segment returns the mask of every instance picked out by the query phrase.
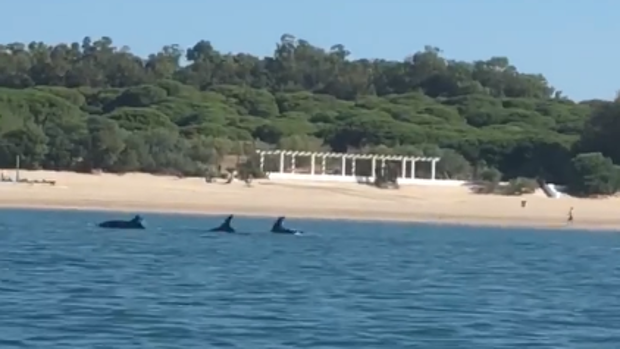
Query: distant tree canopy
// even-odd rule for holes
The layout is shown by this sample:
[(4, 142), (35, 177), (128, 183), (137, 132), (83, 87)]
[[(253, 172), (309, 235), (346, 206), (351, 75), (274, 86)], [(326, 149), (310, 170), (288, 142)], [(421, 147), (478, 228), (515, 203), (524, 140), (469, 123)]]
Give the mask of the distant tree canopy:
[(442, 156), (437, 175), (444, 178), (468, 178), (493, 168), (506, 180), (519, 177), (542, 178), (550, 182), (566, 184), (583, 195), (616, 193), (618, 182), (616, 164), (620, 163), (620, 147), (612, 145), (620, 134), (620, 101), (573, 102), (552, 87), (542, 75), (519, 72), (504, 56), (473, 62), (454, 61), (443, 57), (440, 49), (429, 46), (402, 61), (351, 59), (344, 45), (323, 49), (289, 35), (282, 35), (272, 57), (259, 58), (245, 53), (220, 53), (206, 40), (184, 51), (177, 45), (166, 46), (145, 58), (133, 55), (127, 47), (116, 47), (108, 36), (94, 41), (87, 37), (80, 43), (49, 45), (41, 42), (0, 44), (0, 167), (13, 167), (15, 155), (20, 155), (23, 167), (71, 170), (101, 169), (114, 172), (137, 171), (200, 174), (225, 155), (251, 152), (251, 146), (296, 148), (301, 150), (378, 151), (386, 153)]

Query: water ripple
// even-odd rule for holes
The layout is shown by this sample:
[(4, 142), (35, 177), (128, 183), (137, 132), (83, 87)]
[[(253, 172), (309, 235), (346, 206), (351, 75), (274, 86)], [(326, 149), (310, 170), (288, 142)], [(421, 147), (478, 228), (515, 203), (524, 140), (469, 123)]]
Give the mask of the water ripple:
[(60, 212), (0, 211), (0, 276), (0, 323), (2, 348), (50, 347), (55, 348), (341, 348), (495, 348), (616, 348), (620, 340), (620, 260), (618, 235), (580, 232), (563, 233), (462, 228), (326, 222), (299, 222), (299, 227), (316, 233), (308, 237), (272, 236), (255, 228), (269, 226), (270, 220), (239, 219), (239, 229), (257, 232), (246, 236), (207, 234), (202, 227), (215, 225), (217, 218), (152, 216), (148, 227), (159, 227), (142, 232), (100, 231), (91, 223), (109, 218), (109, 214)]

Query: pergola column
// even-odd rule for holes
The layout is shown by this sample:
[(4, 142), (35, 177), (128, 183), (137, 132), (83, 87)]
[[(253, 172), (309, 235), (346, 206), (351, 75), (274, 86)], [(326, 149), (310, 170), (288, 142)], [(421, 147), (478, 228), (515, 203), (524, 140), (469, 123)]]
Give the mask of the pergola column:
[(415, 174), (416, 166), (416, 160), (415, 158), (411, 160), (411, 179), (415, 179), (415, 178), (416, 172)]
[(377, 160), (376, 156), (372, 156), (371, 159), (371, 177), (375, 178), (374, 177), (376, 176), (376, 160)]
[(311, 155), (311, 167), (310, 171), (311, 175), (315, 176), (315, 170), (316, 154), (314, 153), (312, 154)]
[(326, 173), (326, 157), (324, 154), (322, 157), (322, 165), (321, 167), (322, 173), (320, 174), (325, 175)]
[(405, 157), (403, 157), (401, 161), (401, 178), (406, 178), (406, 168), (407, 162)]
[(296, 165), (296, 152), (294, 152), (290, 154), (291, 156), (291, 173), (295, 173)]
[(284, 173), (284, 152), (280, 152), (279, 170), (279, 173)]
[(351, 174), (352, 176), (356, 176), (356, 157), (352, 157), (351, 160)]
[(436, 164), (437, 160), (435, 159), (434, 158), (431, 162), (431, 180), (435, 180), (436, 178)]
[(265, 155), (261, 150), (259, 157), (260, 155), (260, 171), (263, 172), (264, 172)]
[(342, 155), (341, 162), (341, 174), (342, 176), (346, 176), (346, 156)]

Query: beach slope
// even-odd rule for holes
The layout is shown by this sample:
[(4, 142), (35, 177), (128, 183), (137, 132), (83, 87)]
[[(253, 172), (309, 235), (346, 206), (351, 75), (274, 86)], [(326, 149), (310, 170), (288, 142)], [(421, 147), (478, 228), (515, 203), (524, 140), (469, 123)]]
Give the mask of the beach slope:
[[(160, 212), (202, 214), (226, 214), (315, 218), (430, 222), (506, 226), (530, 226), (554, 228), (566, 227), (566, 214), (571, 206), (575, 208), (575, 228), (614, 230), (620, 226), (620, 199), (579, 199), (567, 197), (558, 199), (550, 199), (541, 194), (514, 197), (473, 194), (467, 187), (405, 186), (398, 190), (385, 190), (366, 185), (296, 182), (254, 181), (251, 187), (237, 181), (230, 184), (219, 183), (206, 183), (202, 178), (182, 178), (131, 173), (122, 175), (108, 174), (81, 174), (69, 172), (39, 171), (21, 171), (20, 176), (31, 180), (55, 180), (57, 185), (14, 183), (0, 183), (0, 206), (18, 208), (48, 208), (125, 211), (133, 213)], [(527, 207), (521, 208), (521, 200), (527, 200)]]

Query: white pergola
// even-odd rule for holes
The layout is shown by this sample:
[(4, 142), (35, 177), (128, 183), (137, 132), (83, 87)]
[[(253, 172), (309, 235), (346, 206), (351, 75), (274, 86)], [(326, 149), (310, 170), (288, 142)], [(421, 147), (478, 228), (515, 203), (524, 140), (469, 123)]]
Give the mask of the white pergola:
[[(401, 161), (401, 178), (405, 178), (407, 162), (411, 162), (411, 169), (410, 178), (415, 179), (415, 166), (416, 162), (431, 162), (431, 180), (435, 180), (436, 176), (436, 163), (441, 159), (438, 157), (419, 157), (396, 155), (363, 154), (324, 152), (294, 151), (284, 150), (256, 150), (260, 157), (260, 169), (264, 172), (265, 160), (265, 155), (279, 155), (279, 164), (278, 173), (285, 173), (285, 156), (291, 156), (291, 164), (290, 168), (292, 173), (295, 173), (296, 159), (299, 156), (310, 157), (310, 175), (316, 175), (320, 176), (326, 174), (326, 158), (341, 158), (341, 176), (346, 176), (346, 163), (347, 159), (351, 159), (351, 173), (355, 176), (356, 168), (356, 160), (371, 160), (371, 176), (375, 176), (377, 161), (379, 159), (381, 168), (385, 168), (387, 161)], [(320, 173), (316, 173), (316, 158), (322, 158)]]

